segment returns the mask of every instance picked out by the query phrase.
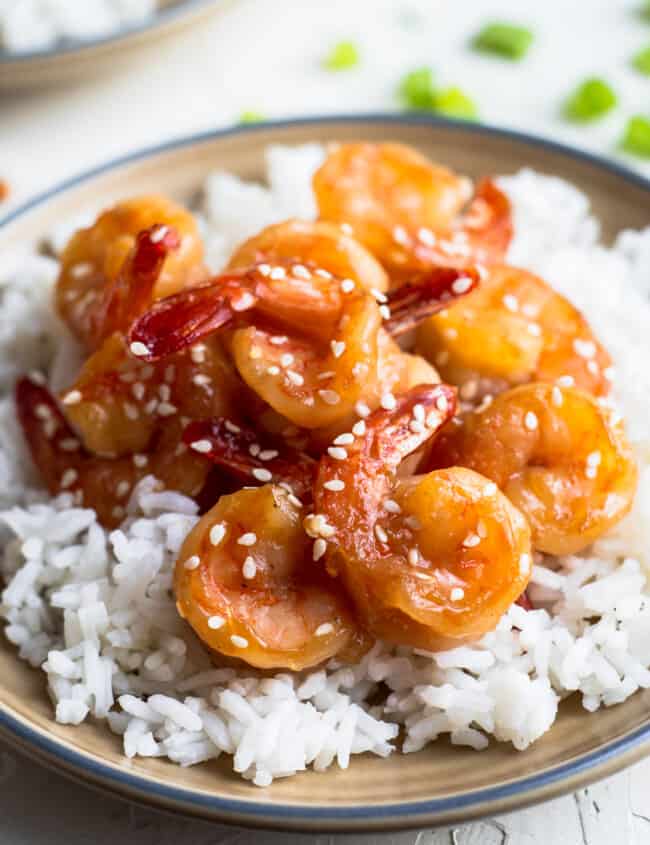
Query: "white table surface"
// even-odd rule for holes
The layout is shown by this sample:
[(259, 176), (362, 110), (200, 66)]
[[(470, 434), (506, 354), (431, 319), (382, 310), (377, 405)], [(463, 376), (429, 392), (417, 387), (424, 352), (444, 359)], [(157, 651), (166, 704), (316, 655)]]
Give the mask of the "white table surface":
[[(634, 13), (641, 0), (354, 0), (238, 0), (212, 20), (166, 44), (145, 49), (126, 63), (118, 63), (113, 74), (50, 90), (0, 96), (0, 177), (9, 181), (13, 193), (1, 211), (82, 170), (143, 146), (233, 123), (244, 110), (260, 111), (269, 118), (308, 114), (390, 110), (396, 107), (394, 92), (400, 76), (413, 67), (432, 64), (441, 85), (458, 84), (475, 98), (484, 121), (542, 134), (616, 158), (650, 176), (650, 163), (622, 156), (616, 147), (628, 115), (650, 111), (650, 81), (628, 68), (629, 56), (650, 42), (650, 27)], [(85, 790), (0, 746), (0, 845), (64, 844), (185, 845), (232, 843), (239, 845), (325, 845), (331, 838), (252, 833), (175, 819)], [(639, 845), (650, 842), (650, 762), (645, 762), (605, 782), (553, 802), (493, 820), (435, 832), (342, 837), (341, 843), (396, 845), (603, 845)], [(466, 49), (467, 40), (485, 21), (496, 17), (523, 22), (533, 29), (537, 40), (526, 61), (516, 64), (479, 57)], [(559, 113), (562, 99), (580, 79), (593, 74), (602, 75), (617, 88), (621, 107), (597, 125), (577, 128), (564, 123)], [(324, 73), (318, 62), (330, 45), (343, 38), (355, 40), (362, 52), (362, 65), (351, 73)]]

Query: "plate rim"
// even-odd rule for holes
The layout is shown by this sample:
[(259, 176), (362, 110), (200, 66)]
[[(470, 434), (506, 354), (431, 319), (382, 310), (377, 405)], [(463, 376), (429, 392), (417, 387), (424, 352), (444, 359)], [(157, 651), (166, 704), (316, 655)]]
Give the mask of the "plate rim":
[[(495, 811), (502, 813), (555, 797), (618, 771), (650, 753), (650, 721), (607, 743), (572, 760), (497, 786), (476, 789), (461, 795), (374, 805), (337, 806), (272, 803), (204, 794), (164, 783), (106, 762), (50, 736), (11, 710), (0, 699), (0, 735), (35, 758), (68, 776), (99, 788), (142, 803), (214, 821), (281, 830), (335, 832), (387, 831), (455, 824), (482, 817)], [(224, 138), (250, 135), (257, 132), (296, 127), (325, 126), (332, 124), (384, 123), (388, 125), (411, 125), (460, 129), (473, 135), (512, 140), (590, 164), (650, 193), (650, 179), (622, 164), (568, 145), (526, 132), (483, 124), (426, 116), (395, 113), (369, 113), (365, 114), (323, 115), (239, 125), (187, 135), (131, 152), (84, 171), (30, 198), (0, 218), (1, 229), (57, 196), (112, 170), (162, 154)]]
[(153, 16), (139, 23), (127, 25), (108, 35), (68, 42), (56, 42), (52, 48), (13, 52), (0, 47), (0, 68), (18, 67), (24, 63), (54, 61), (61, 58), (82, 56), (91, 51), (113, 47), (118, 47), (124, 42), (132, 38), (152, 33), (171, 25), (189, 15), (218, 4), (222, 0), (182, 0), (171, 5), (160, 9), (154, 12)]

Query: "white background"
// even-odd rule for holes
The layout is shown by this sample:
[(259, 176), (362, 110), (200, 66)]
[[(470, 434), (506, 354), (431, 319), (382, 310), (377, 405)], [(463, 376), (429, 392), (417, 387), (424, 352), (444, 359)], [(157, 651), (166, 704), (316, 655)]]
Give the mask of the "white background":
[[(395, 110), (395, 90), (401, 75), (414, 67), (431, 64), (441, 85), (459, 85), (476, 100), (483, 121), (543, 134), (620, 160), (650, 176), (650, 163), (623, 156), (616, 148), (628, 115), (650, 111), (650, 80), (629, 69), (629, 56), (650, 42), (650, 24), (644, 24), (635, 12), (640, 0), (398, 0), (240, 0), (194, 30), (116, 64), (111, 74), (50, 90), (0, 96), (0, 177), (11, 183), (12, 197), (2, 210), (80, 171), (145, 145), (235, 122), (242, 111), (255, 110), (270, 118), (309, 114)], [(240, 845), (326, 845), (330, 838), (253, 834), (176, 820), (83, 790), (0, 747), (0, 845), (25, 845), (33, 843), (115, 845), (201, 845), (229, 843)], [(345, 845), (454, 845), (639, 845), (650, 842), (650, 764), (643, 764), (609, 781), (563, 799), (499, 819), (446, 831), (344, 838)], [(512, 63), (477, 56), (467, 49), (467, 40), (487, 20), (499, 17), (527, 24), (535, 32), (536, 43), (524, 63)], [(603, 75), (618, 91), (620, 108), (598, 124), (578, 128), (565, 124), (560, 115), (562, 100), (578, 81), (593, 74)], [(361, 67), (336, 75), (322, 70), (319, 62), (329, 46), (344, 38), (356, 41), (362, 53)]]

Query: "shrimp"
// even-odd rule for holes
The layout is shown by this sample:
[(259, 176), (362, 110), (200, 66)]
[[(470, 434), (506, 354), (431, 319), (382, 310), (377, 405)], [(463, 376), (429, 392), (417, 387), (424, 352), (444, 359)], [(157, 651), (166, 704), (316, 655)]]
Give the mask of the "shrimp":
[(179, 554), (175, 572), (175, 589), (178, 611), (188, 621), (203, 643), (215, 652), (240, 659), (261, 669), (285, 668), (297, 671), (311, 667), (343, 652), (358, 651), (363, 638), (357, 629), (351, 608), (338, 583), (312, 560), (311, 544), (301, 525), (301, 510), (283, 488), (268, 484), (258, 488), (243, 490), (221, 498), (189, 534)]
[(534, 548), (553, 555), (573, 554), (582, 550), (617, 523), (631, 509), (636, 487), (637, 469), (621, 423), (592, 397), (582, 391), (541, 383), (530, 383), (502, 393), (483, 411), (469, 413), (462, 418), (462, 425), (448, 427), (433, 444), (429, 467), (436, 468), (460, 465), (475, 470), (495, 482), (515, 506), (523, 512), (531, 526)]
[[(79, 230), (74, 234), (61, 255), (61, 269), (55, 291), (55, 304), (58, 312), (76, 337), (90, 351), (94, 350), (106, 336), (116, 330), (122, 330), (155, 299), (166, 296), (198, 281), (205, 273), (203, 265), (203, 247), (194, 217), (182, 207), (162, 196), (153, 195), (139, 197), (120, 203), (102, 213), (91, 227)], [(146, 229), (149, 233), (147, 249), (137, 243)]]
[(470, 181), (429, 160), (412, 148), (398, 144), (351, 143), (335, 147), (313, 178), (320, 218), (349, 226), (352, 234), (381, 261), (388, 271), (393, 283), (400, 283), (417, 272), (438, 265), (463, 267), (476, 262), (501, 260), (513, 235), (509, 200), (492, 181), (485, 180), (480, 184), (466, 214), (460, 213), (470, 198), (472, 189)]
[(303, 221), (292, 219), (281, 223), (269, 226), (239, 246), (229, 261), (228, 269), (247, 267), (264, 262), (274, 265), (291, 260), (326, 269), (333, 275), (343, 280), (351, 279), (367, 290), (387, 291), (388, 278), (382, 266), (362, 245), (336, 225), (321, 221)]
[[(208, 285), (197, 287), (157, 303), (132, 326), (129, 336), (130, 347), (145, 360), (154, 360), (177, 351), (213, 333), (229, 329), (229, 349), (238, 372), (250, 388), (272, 408), (295, 425), (311, 430), (334, 425), (354, 413), (355, 405), (374, 393), (378, 399), (391, 388), (385, 381), (390, 369), (382, 366), (382, 353), (392, 358), (399, 351), (382, 327), (382, 320), (392, 318), (385, 301), (379, 306), (374, 296), (354, 284), (345, 286), (328, 272), (304, 267), (297, 276), (294, 264), (274, 266), (261, 265), (223, 275)], [(463, 271), (440, 269), (431, 271), (418, 281), (427, 314), (436, 312), (455, 297), (464, 295), (478, 283), (479, 272), (471, 268)], [(394, 326), (397, 333), (408, 326), (405, 301), (397, 299)]]
[(611, 360), (578, 310), (540, 278), (525, 270), (502, 265), (491, 268), (479, 287), (463, 300), (440, 312), (419, 325), (415, 350), (437, 366), (444, 380), (463, 386), (461, 396), (471, 399), (500, 392), (507, 387), (530, 381), (554, 381), (575, 386), (597, 396), (608, 394)]
[(209, 465), (182, 443), (182, 422), (177, 419), (158, 430), (156, 438), (145, 455), (139, 453), (118, 458), (108, 458), (91, 455), (82, 445), (52, 396), (45, 386), (29, 378), (23, 378), (17, 383), (15, 396), (19, 420), (34, 463), (49, 490), (53, 494), (68, 492), (74, 495), (77, 503), (95, 509), (100, 521), (109, 528), (121, 523), (126, 513), (125, 507), (135, 484), (147, 475), (153, 475), (167, 488), (195, 497), (200, 494), (210, 471)]
[(321, 459), (314, 489), (314, 512), (304, 520), (307, 531), (315, 538), (314, 555), (325, 555), (328, 572), (340, 575), (354, 601), (361, 622), (371, 635), (396, 643), (433, 650), (476, 639), (494, 627), (502, 613), (525, 589), (531, 569), (530, 531), (523, 515), (487, 478), (461, 466), (400, 479), (396, 476), (402, 460), (425, 444), (454, 413), (456, 400), (454, 388), (442, 385), (417, 387), (398, 399), (393, 410), (379, 410), (365, 420), (364, 431), (346, 438), (345, 445), (333, 445)]

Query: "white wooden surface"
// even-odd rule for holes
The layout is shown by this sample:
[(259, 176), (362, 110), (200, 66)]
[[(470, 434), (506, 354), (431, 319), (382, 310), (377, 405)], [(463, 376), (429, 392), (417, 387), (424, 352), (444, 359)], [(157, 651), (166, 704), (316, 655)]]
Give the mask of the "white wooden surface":
[[(650, 81), (628, 69), (629, 56), (650, 41), (650, 29), (635, 13), (639, 0), (424, 0), (240, 0), (212, 22), (164, 47), (149, 48), (108, 77), (86, 80), (63, 89), (0, 96), (0, 177), (11, 182), (13, 204), (83, 169), (139, 147), (236, 121), (243, 110), (257, 110), (269, 117), (395, 109), (394, 91), (400, 75), (417, 65), (432, 64), (442, 84), (459, 84), (477, 100), (483, 120), (545, 134), (606, 155), (620, 156), (615, 147), (628, 115), (649, 110)], [(254, 845), (329, 845), (331, 838), (252, 833), (177, 820), (84, 790), (8, 751), (0, 744), (0, 845), (30, 845), (34, 843), (123, 845)], [(650, 766), (649, 762), (578, 794), (508, 816), (450, 830), (365, 837), (344, 837), (336, 841), (348, 845), (575, 845), (641, 845), (650, 841)], [(467, 39), (486, 19), (500, 17), (529, 24), (536, 34), (536, 45), (525, 63), (513, 65), (477, 57), (466, 50)], [(622, 107), (595, 127), (576, 129), (563, 123), (558, 113), (562, 99), (577, 81), (590, 74), (602, 74), (617, 88)], [(318, 64), (329, 45), (344, 37), (354, 39), (362, 50), (363, 66), (349, 74), (326, 74)], [(650, 163), (622, 159), (650, 176)]]

